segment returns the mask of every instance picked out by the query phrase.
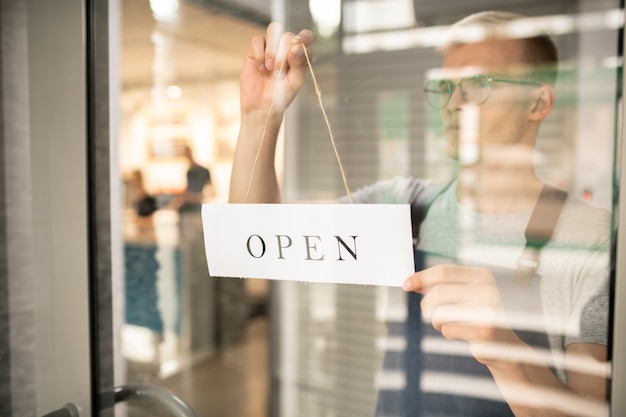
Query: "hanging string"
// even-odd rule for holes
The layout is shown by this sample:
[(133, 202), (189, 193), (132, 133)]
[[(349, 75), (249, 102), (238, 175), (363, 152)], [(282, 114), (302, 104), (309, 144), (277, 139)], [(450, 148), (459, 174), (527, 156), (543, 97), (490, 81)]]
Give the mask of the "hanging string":
[(302, 46), (310, 72), (313, 81), (316, 94), (318, 99), (319, 105), (323, 115), (326, 124), (333, 148), (339, 167), (346, 192), (348, 196), (350, 203), (354, 203), (347, 181), (345, 173), (337, 148), (328, 117), (325, 111), (320, 90), (313, 70), (307, 50), (305, 45), (303, 43)]
[[(328, 117), (324, 108), (321, 94), (314, 71), (313, 70), (307, 50), (305, 45), (303, 43), (302, 46), (307, 63), (313, 82), (316, 94), (328, 131), (331, 142), (339, 167), (345, 189), (350, 202), (350, 203), (354, 203), (351, 192), (348, 185), (345, 173), (336, 145)], [(246, 203), (251, 189), (255, 171), (267, 130), (271, 113), (276, 99), (278, 88), (278, 83), (273, 96), (273, 97), (265, 122), (259, 146), (255, 158), (247, 191), (243, 202)], [(281, 65), (279, 74), (282, 74), (283, 67), (286, 60), (286, 56)]]

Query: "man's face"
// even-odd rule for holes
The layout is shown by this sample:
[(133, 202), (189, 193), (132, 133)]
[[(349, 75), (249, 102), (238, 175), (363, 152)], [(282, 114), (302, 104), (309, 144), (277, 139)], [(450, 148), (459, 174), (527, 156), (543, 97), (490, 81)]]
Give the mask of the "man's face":
[(456, 86), (448, 103), (441, 110), (444, 132), (448, 141), (447, 148), (448, 155), (452, 158), (473, 162), (490, 147), (523, 143), (535, 137), (529, 137), (529, 125), (528, 114), (533, 105), (532, 86), (505, 82), (491, 82), (488, 87), (489, 95), (485, 102), (479, 105), (467, 103), (458, 85), (462, 77), (470, 77), (477, 74), (483, 74), (493, 79), (523, 80), (521, 72), (522, 44), (516, 40), (486, 40), (478, 43), (452, 46), (445, 54), (443, 65), (444, 73)]

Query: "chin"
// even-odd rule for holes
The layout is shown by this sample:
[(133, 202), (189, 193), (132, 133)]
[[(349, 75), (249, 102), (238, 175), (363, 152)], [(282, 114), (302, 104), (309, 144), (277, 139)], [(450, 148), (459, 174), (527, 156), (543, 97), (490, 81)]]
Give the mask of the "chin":
[(448, 138), (446, 146), (446, 153), (448, 157), (454, 160), (458, 160), (459, 149), (458, 148), (458, 139), (456, 138), (452, 139)]

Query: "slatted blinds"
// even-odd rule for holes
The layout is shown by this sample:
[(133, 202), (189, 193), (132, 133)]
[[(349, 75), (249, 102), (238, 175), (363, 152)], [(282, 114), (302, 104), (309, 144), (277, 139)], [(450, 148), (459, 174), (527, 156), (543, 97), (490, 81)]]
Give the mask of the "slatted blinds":
[[(400, 290), (377, 287), (283, 282), (273, 284), (272, 345), (274, 393), (271, 416), (298, 417), (373, 416), (378, 388), (403, 385), (403, 377), (392, 373), (380, 374), (382, 349), (402, 349), (404, 341), (387, 336), (387, 327), (401, 322), (406, 314), (405, 296)], [(441, 56), (432, 48), (413, 48), (354, 54), (343, 53), (340, 35), (332, 40), (318, 40), (314, 68), (351, 190), (394, 175), (423, 176), (451, 175), (445, 169), (440, 173), (437, 145), (427, 139), (434, 123), (425, 106), (421, 92), (426, 72), (441, 65)], [(288, 115), (286, 122), (287, 172), (283, 180), (286, 198), (296, 200), (332, 199), (344, 194), (343, 184), (312, 84), (309, 83)], [(577, 93), (566, 70), (561, 102), (543, 126), (538, 145), (537, 170), (547, 181), (568, 189), (577, 187), (570, 175), (574, 162), (575, 137), (573, 130), (579, 121)], [(606, 10), (617, 7), (617, 1), (588, 1), (414, 0), (417, 25), (426, 26), (447, 25), (472, 12), (494, 9), (536, 15), (574, 14), (587, 10)], [(313, 27), (306, 0), (292, 0), (285, 3), (288, 30)], [(579, 53), (576, 33), (555, 37), (562, 61), (575, 60)], [(399, 126), (381, 126), (381, 115), (388, 112)], [(387, 150), (400, 154), (396, 160), (383, 153)], [(397, 143), (383, 143), (386, 139)]]

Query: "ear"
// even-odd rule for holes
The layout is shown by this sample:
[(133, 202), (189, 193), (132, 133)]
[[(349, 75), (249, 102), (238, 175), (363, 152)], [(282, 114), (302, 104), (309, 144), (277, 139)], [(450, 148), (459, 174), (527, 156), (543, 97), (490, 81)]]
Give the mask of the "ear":
[(541, 121), (550, 114), (555, 104), (555, 97), (556, 95), (554, 87), (550, 85), (539, 86), (533, 96), (534, 100), (529, 115), (529, 119), (532, 121)]

